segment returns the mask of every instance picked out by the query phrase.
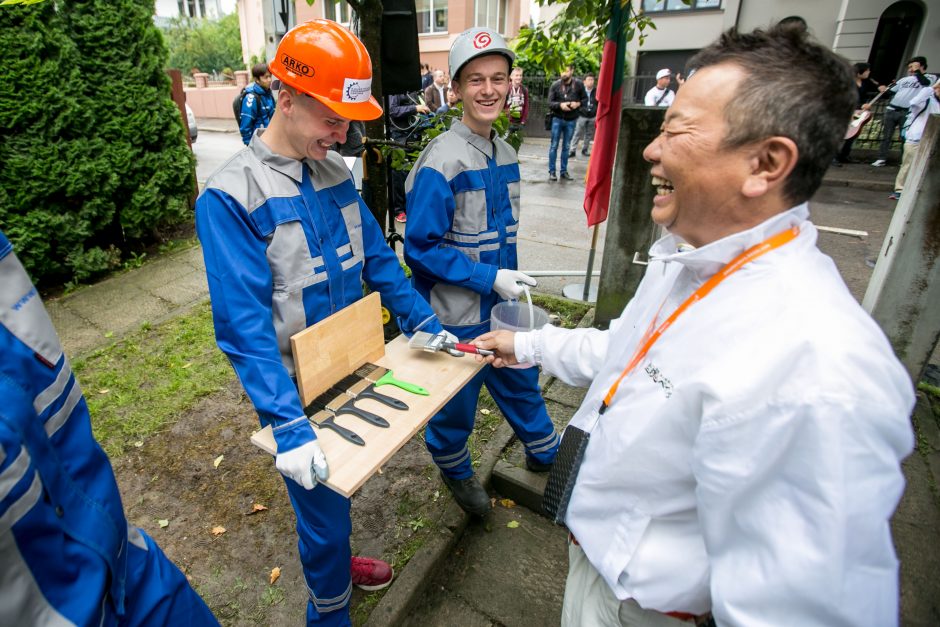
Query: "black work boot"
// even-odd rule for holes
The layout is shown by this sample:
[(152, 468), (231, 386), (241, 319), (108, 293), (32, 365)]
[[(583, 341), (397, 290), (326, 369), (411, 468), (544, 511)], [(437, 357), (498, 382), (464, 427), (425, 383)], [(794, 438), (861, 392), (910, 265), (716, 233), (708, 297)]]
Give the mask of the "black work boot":
[(451, 479), (441, 472), (442, 479), (452, 493), (457, 504), (467, 513), (480, 516), (484, 516), (491, 508), (489, 496), (474, 474), (465, 479)]

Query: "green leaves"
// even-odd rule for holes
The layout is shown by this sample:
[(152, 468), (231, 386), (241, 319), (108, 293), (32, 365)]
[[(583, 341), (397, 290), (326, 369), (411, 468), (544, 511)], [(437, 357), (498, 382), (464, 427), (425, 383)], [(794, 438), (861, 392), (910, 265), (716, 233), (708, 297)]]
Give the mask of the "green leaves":
[[(575, 65), (575, 74), (598, 73), (601, 53), (611, 17), (611, 3), (607, 0), (537, 0), (540, 6), (564, 5), (563, 9), (551, 23), (540, 22), (535, 28), (523, 27), (513, 46), (520, 57), (516, 60), (529, 72), (558, 75), (567, 64)], [(639, 35), (641, 43), (645, 29), (654, 27), (649, 17), (636, 11), (633, 4), (627, 0), (613, 0), (620, 2), (622, 10), (630, 12), (625, 25), (625, 34), (628, 41)]]
[(189, 74), (194, 67), (204, 72), (221, 72), (226, 69), (243, 69), (239, 21), (237, 13), (233, 13), (217, 21), (182, 17), (174, 19), (164, 36), (170, 52), (168, 66)]
[[(369, 144), (377, 146), (385, 159), (389, 161), (393, 169), (398, 170), (410, 171), (420, 154), (431, 140), (449, 129), (453, 121), (461, 119), (463, 110), (461, 102), (457, 105), (441, 115), (436, 116), (430, 121), (430, 126), (422, 131), (419, 140), (408, 144), (406, 149), (399, 145), (392, 145), (382, 140), (369, 140)], [(493, 130), (517, 151), (522, 144), (522, 136), (517, 132), (508, 132), (509, 122), (505, 112), (501, 112), (499, 116), (493, 125)]]
[(8, 234), (34, 281), (45, 286), (87, 280), (121, 266), (123, 259), (154, 239), (160, 229), (189, 217), (189, 199), (194, 189), (192, 152), (187, 147), (179, 111), (169, 98), (169, 81), (163, 71), (167, 52), (152, 20), (152, 6), (132, 0), (73, 0), (63, 3), (20, 3), (0, 9), (0, 79), (6, 87), (0, 91), (0, 227)]

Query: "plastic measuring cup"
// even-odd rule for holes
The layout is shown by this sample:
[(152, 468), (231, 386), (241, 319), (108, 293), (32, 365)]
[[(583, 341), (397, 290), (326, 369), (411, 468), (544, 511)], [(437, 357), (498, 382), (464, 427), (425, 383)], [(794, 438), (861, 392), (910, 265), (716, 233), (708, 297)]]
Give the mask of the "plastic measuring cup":
[(549, 317), (545, 310), (532, 304), (528, 286), (523, 284), (523, 288), (526, 300), (525, 304), (517, 300), (512, 300), (499, 303), (492, 308), (490, 326), (491, 330), (503, 329), (518, 332), (524, 332), (539, 329), (549, 322)]

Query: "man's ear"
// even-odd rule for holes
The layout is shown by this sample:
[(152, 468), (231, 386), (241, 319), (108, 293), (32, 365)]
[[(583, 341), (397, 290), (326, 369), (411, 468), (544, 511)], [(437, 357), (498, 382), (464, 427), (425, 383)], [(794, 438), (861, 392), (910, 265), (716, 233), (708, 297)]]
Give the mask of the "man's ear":
[(753, 146), (751, 157), (751, 170), (744, 182), (741, 190), (743, 195), (754, 198), (782, 188), (796, 164), (798, 157), (798, 149), (794, 141), (789, 138), (780, 136), (774, 136), (761, 141)]
[(278, 92), (276, 108), (282, 110), (288, 115), (293, 105), (293, 96), (287, 88), (283, 87)]

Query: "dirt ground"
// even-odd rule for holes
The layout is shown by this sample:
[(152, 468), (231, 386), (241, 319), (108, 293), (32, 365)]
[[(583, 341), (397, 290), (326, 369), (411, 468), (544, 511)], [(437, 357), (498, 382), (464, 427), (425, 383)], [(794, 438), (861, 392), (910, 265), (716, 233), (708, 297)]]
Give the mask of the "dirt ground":
[[(251, 434), (258, 429), (257, 416), (234, 377), (224, 390), (203, 399), (168, 431), (150, 437), (143, 445), (124, 454), (114, 463), (129, 520), (151, 534), (167, 554), (186, 574), (223, 625), (285, 625), (302, 623), (307, 597), (296, 548), (295, 519), (281, 478), (270, 456), (248, 442)], [(447, 494), (419, 435), (403, 447), (352, 499), (352, 553), (384, 558), (399, 570), (437, 524)], [(355, 625), (363, 623), (383, 592), (367, 594), (355, 589), (351, 606)], [(482, 423), (477, 439), (484, 438), (496, 428), (495, 412)], [(272, 568), (281, 568), (279, 580), (270, 584)], [(224, 527), (225, 533), (213, 534), (215, 527)], [(254, 512), (256, 503), (268, 509)], [(213, 463), (224, 456), (216, 468)]]

